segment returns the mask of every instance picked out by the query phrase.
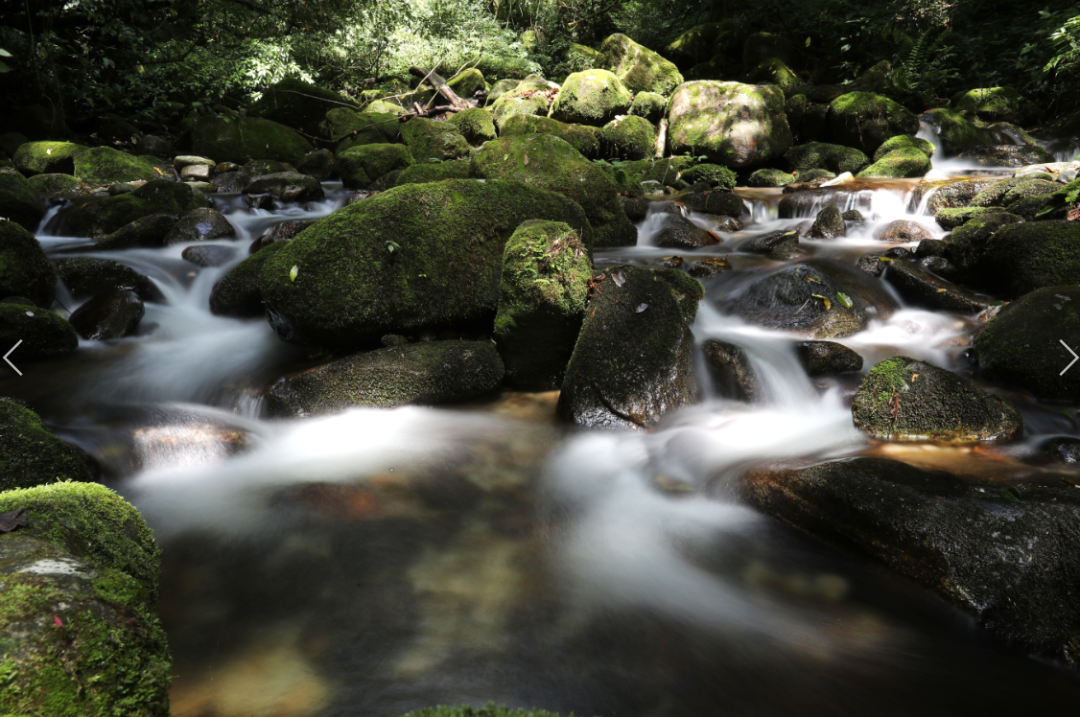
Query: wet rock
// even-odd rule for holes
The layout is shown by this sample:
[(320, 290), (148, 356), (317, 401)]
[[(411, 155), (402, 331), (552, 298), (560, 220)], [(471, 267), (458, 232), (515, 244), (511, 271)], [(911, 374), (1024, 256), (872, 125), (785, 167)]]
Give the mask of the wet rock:
[(778, 230), (754, 237), (739, 245), (739, 250), (751, 253), (763, 254), (779, 260), (787, 260), (799, 254), (798, 231), (782, 231)]
[(959, 154), (959, 158), (967, 160), (981, 166), (1000, 167), (1019, 167), (1044, 162), (1053, 162), (1055, 158), (1039, 146), (1034, 147), (1014, 145), (999, 145), (997, 146), (981, 146), (964, 151)]
[(1080, 439), (1070, 436), (1060, 436), (1047, 439), (1041, 442), (1035, 454), (1027, 458), (1026, 462), (1040, 465), (1054, 464), (1067, 465), (1074, 465), (1080, 462)]
[(754, 171), (746, 181), (746, 185), (752, 187), (768, 187), (772, 188), (785, 186), (795, 180), (795, 176), (782, 170), (767, 168), (762, 168)]
[(497, 137), (492, 113), (488, 110), (481, 108), (474, 108), (453, 114), (446, 122), (455, 127), (471, 146), (478, 146)]
[(204, 241), (225, 238), (233, 238), (236, 234), (235, 229), (221, 213), (214, 209), (208, 208), (197, 208), (184, 213), (164, 237), (164, 245), (171, 245), (195, 241)]
[(46, 306), (51, 303), (56, 291), (57, 273), (40, 244), (29, 231), (13, 221), (0, 220), (0, 298), (15, 296), (26, 296), (34, 303)]
[(919, 122), (915, 115), (896, 102), (885, 97), (865, 92), (852, 92), (837, 98), (830, 103), (828, 113), (833, 141), (839, 144), (858, 148), (868, 155), (872, 155), (887, 140), (898, 135), (915, 135), (919, 130)]
[(982, 129), (972, 123), (962, 115), (947, 108), (937, 108), (925, 114), (922, 118), (937, 126), (944, 156), (954, 156), (987, 144), (988, 138)]
[(666, 224), (657, 235), (656, 242), (658, 247), (677, 249), (693, 249), (720, 244), (719, 238), (711, 232), (702, 229), (689, 220), (679, 215), (671, 215), (666, 220)]
[(9, 168), (1, 168), (0, 173), (0, 216), (19, 224), (31, 232), (35, 231), (45, 213), (45, 206), (43, 200), (35, 191), (28, 180), (17, 172)]
[(269, 228), (252, 243), (249, 248), (249, 254), (254, 254), (267, 246), (276, 242), (289, 241), (305, 229), (315, 223), (313, 220), (289, 220), (275, 225)]
[(277, 252), (284, 248), (288, 242), (275, 242), (266, 246), (261, 250), (245, 259), (232, 268), (214, 285), (209, 298), (210, 309), (213, 314), (238, 318), (245, 318), (261, 316), (265, 310), (258, 284), (259, 276), (264, 264)]
[(808, 233), (808, 237), (820, 239), (833, 239), (846, 235), (846, 226), (839, 208), (834, 205), (828, 205), (819, 211), (811, 228)]
[(647, 216), (650, 206), (650, 201), (642, 197), (632, 197), (620, 195), (619, 200), (629, 220), (633, 222), (643, 221)]
[(23, 342), (18, 348), (20, 360), (24, 361), (42, 358), (55, 358), (75, 351), (78, 345), (78, 337), (70, 323), (59, 316), (47, 310), (25, 305), (2, 303), (0, 307), (0, 345), (13, 346), (19, 341)]
[(952, 279), (958, 275), (958, 270), (955, 265), (943, 256), (927, 256), (919, 259), (918, 264), (926, 270), (946, 279)]
[(785, 116), (783, 92), (777, 87), (769, 85), (747, 85), (735, 82), (695, 81), (682, 84), (673, 94), (668, 106), (668, 149), (671, 154), (707, 155), (710, 162), (733, 168), (743, 168), (763, 164), (784, 155), (792, 145), (792, 135)]
[(58, 276), (77, 301), (109, 291), (126, 290), (134, 291), (143, 301), (161, 302), (165, 300), (157, 286), (145, 275), (119, 262), (106, 259), (83, 257), (74, 257), (58, 260), (55, 265)]
[(732, 233), (738, 232), (744, 230), (744, 223), (737, 218), (728, 216), (721, 216), (715, 220), (716, 231)]
[(990, 242), (997, 233), (1006, 227), (1021, 222), (1021, 218), (1002, 211), (971, 219), (947, 236), (944, 256), (956, 266), (962, 280), (977, 286), (986, 286), (992, 283), (989, 276), (992, 269), (988, 256)]
[(865, 328), (871, 319), (887, 319), (896, 308), (896, 303), (882, 285), (851, 265), (835, 260), (814, 259), (773, 271), (751, 274), (744, 283), (733, 288), (729, 295), (713, 300), (723, 313), (736, 315), (753, 324), (808, 334), (815, 339), (849, 336)]
[(643, 46), (622, 34), (613, 34), (604, 40), (600, 47), (600, 51), (614, 74), (632, 93), (657, 93), (663, 95), (668, 95), (683, 83), (683, 78), (676, 66), (659, 54)]
[(610, 159), (641, 160), (653, 157), (655, 153), (656, 130), (648, 120), (631, 115), (621, 115), (604, 126), (599, 133), (603, 155)]
[(875, 239), (882, 242), (893, 243), (915, 243), (931, 238), (930, 232), (917, 222), (909, 220), (894, 220), (879, 229), (875, 234)]
[(999, 208), (993, 207), (965, 207), (961, 208), (943, 208), (938, 210), (935, 215), (935, 220), (942, 228), (950, 231), (957, 228), (972, 219), (1000, 212)]
[(0, 397), (0, 492), (64, 481), (89, 481), (93, 479), (79, 450), (59, 439), (48, 430), (36, 413), (10, 399)]
[(180, 177), (182, 181), (189, 182), (198, 182), (209, 181), (213, 173), (213, 166), (204, 164), (192, 164), (184, 167), (180, 171)]
[(192, 209), (208, 206), (209, 202), (203, 195), (195, 192), (187, 184), (163, 180), (149, 182), (130, 193), (101, 199), (95, 198), (61, 210), (48, 227), (58, 235), (103, 238), (138, 219), (160, 214), (179, 214)]
[(219, 193), (240, 193), (249, 182), (251, 177), (245, 172), (241, 171), (230, 171), (215, 175), (212, 180), (213, 185)]
[(561, 194), (578, 203), (589, 218), (591, 229), (585, 231), (585, 241), (596, 247), (621, 246), (633, 246), (637, 240), (637, 230), (626, 216), (616, 195), (617, 188), (605, 172), (584, 157), (567, 142), (544, 134), (502, 138), (489, 142), (474, 154), (471, 166), (472, 176), (476, 178), (514, 180)]
[(521, 224), (508, 241), (504, 253), (497, 315), (495, 319), (494, 338), (506, 369), (506, 384), (519, 390), (538, 391), (554, 390), (560, 386), (584, 317), (587, 286), (592, 274), (592, 266), (586, 249), (573, 229), (565, 223), (530, 220)]
[(235, 248), (221, 245), (196, 245), (184, 248), (181, 255), (183, 259), (201, 267), (214, 267), (223, 266), (231, 261), (235, 255)]
[(70, 322), (81, 338), (88, 340), (109, 340), (122, 338), (133, 334), (145, 313), (145, 307), (135, 292), (128, 290), (116, 290), (100, 294), (86, 302), (71, 315)]
[(998, 179), (972, 178), (974, 179), (924, 181), (919, 183), (913, 193), (909, 208), (910, 212), (917, 210), (925, 196), (930, 195), (926, 202), (926, 212), (934, 216), (942, 209), (954, 209), (967, 207), (978, 194), (988, 187), (997, 183)]
[(323, 199), (325, 195), (322, 187), (317, 178), (290, 171), (260, 175), (243, 188), (243, 193), (256, 195), (267, 194), (282, 202), (303, 202)]
[(374, 342), (387, 333), (410, 333), (425, 329), (448, 329), (478, 323), (490, 323), (495, 315), (505, 243), (521, 223), (529, 218), (561, 221), (573, 227), (589, 227), (581, 206), (565, 197), (517, 182), (449, 180), (433, 184), (401, 186), (333, 212), (289, 242), (277, 242), (237, 266), (243, 265), (280, 246), (260, 272), (258, 285), (270, 311), (271, 323), (286, 340), (344, 348)]
[(989, 285), (1011, 297), (1018, 297), (1041, 287), (1080, 284), (1080, 223), (1059, 220), (1010, 224), (999, 229), (988, 242), (986, 256), (991, 269), (988, 278)]
[(841, 344), (829, 341), (807, 341), (796, 344), (795, 348), (797, 357), (810, 377), (819, 377), (861, 371), (864, 363), (862, 356), (855, 351)]
[(253, 159), (267, 159), (296, 164), (311, 148), (310, 143), (291, 129), (275, 122), (254, 117), (227, 117), (207, 116), (196, 119), (192, 132), (192, 148), (196, 154), (212, 157), (218, 161), (230, 161), (242, 164)]
[(7, 617), (0, 633), (5, 649), (4, 708), (16, 715), (130, 715), (134, 717), (167, 717), (169, 710), (170, 658), (165, 634), (156, 613), (160, 553), (150, 530), (136, 509), (110, 490), (94, 482), (73, 482), (0, 492), (0, 512), (27, 509), (30, 523), (0, 537), (0, 609)]
[(687, 273), (691, 276), (700, 279), (711, 279), (726, 271), (729, 271), (731, 268), (727, 258), (710, 257), (692, 263), (687, 269)]
[(368, 188), (380, 178), (396, 170), (404, 169), (412, 165), (414, 161), (409, 149), (403, 145), (395, 144), (369, 144), (352, 148), (337, 154), (338, 169), (344, 186), (350, 188)]
[(1072, 357), (1059, 342), (1065, 340), (1075, 351), (1080, 334), (1080, 286), (1057, 286), (1035, 290), (1006, 305), (974, 338), (981, 376), (1029, 391), (1040, 399), (1073, 403), (1080, 402), (1080, 372), (1073, 370), (1061, 373)]
[(883, 260), (882, 255), (878, 254), (869, 253), (861, 256), (856, 263), (857, 268), (873, 277), (877, 278), (882, 275), (887, 265), (887, 260)]
[(914, 256), (919, 259), (930, 257), (943, 257), (945, 253), (946, 242), (942, 240), (932, 239), (923, 239), (918, 244), (914, 252)]
[(744, 207), (742, 199), (737, 195), (731, 192), (721, 191), (711, 191), (707, 192), (690, 192), (679, 196), (679, 202), (689, 210), (712, 215), (720, 215), (734, 217), (740, 216), (743, 212)]
[(95, 243), (95, 250), (117, 250), (138, 247), (159, 247), (164, 246), (166, 237), (178, 220), (175, 215), (155, 214), (137, 219), (106, 236)]
[(1080, 634), (1080, 608), (1071, 594), (1080, 574), (1077, 522), (1080, 518), (1076, 488), (1060, 484), (1026, 483), (1007, 487), (937, 471), (927, 471), (881, 457), (838, 460), (796, 470), (753, 470), (744, 478), (745, 493), (751, 504), (817, 537), (872, 558), (927, 587), (975, 617), (982, 626), (1016, 648), (1074, 662), (1075, 645)]
[(562, 385), (557, 410), (562, 419), (581, 426), (599, 428), (650, 428), (665, 412), (697, 401), (698, 389), (693, 368), (694, 345), (690, 327), (704, 292), (700, 283), (681, 271), (669, 269), (652, 270), (628, 266), (605, 271), (604, 279), (593, 285), (585, 319)]
[(847, 223), (860, 224), (864, 223), (865, 219), (863, 215), (859, 210), (853, 209), (845, 210), (841, 215), (842, 219)]
[(785, 167), (792, 173), (818, 168), (825, 169), (838, 174), (848, 172), (855, 174), (870, 164), (870, 160), (865, 153), (853, 147), (819, 142), (812, 142), (792, 147), (786, 152), (783, 159)]
[(402, 137), (412, 156), (422, 163), (432, 158), (445, 161), (467, 156), (470, 148), (467, 141), (453, 124), (417, 117), (403, 124), (401, 128)]
[(308, 153), (297, 163), (297, 171), (303, 175), (307, 175), (313, 177), (320, 182), (329, 180), (335, 177), (337, 173), (333, 154), (327, 149), (319, 149)]
[(267, 406), (271, 416), (313, 416), (339, 412), (353, 406), (367, 406), (387, 408), (411, 404), (431, 405), (459, 401), (492, 393), (500, 387), (504, 371), (499, 354), (491, 343), (468, 341), (434, 341), (385, 348), (346, 357), (307, 371), (280, 379), (267, 392)]
[(931, 441), (961, 444), (1012, 439), (1020, 435), (1024, 426), (1019, 411), (1011, 404), (978, 388), (969, 380), (940, 367), (903, 356), (897, 356), (878, 363), (865, 378), (855, 396), (852, 409), (855, 426), (877, 440), (900, 442), (911, 441)]
[(606, 70), (591, 69), (581, 72), (573, 73), (567, 77), (551, 106), (549, 116), (553, 119), (563, 122), (590, 125), (600, 127), (608, 123), (618, 115), (627, 114), (632, 104), (632, 93), (615, 74)]
[(934, 275), (918, 264), (907, 261), (892, 261), (887, 264), (882, 276), (885, 281), (894, 287), (902, 298), (910, 304), (933, 310), (943, 310), (961, 312), (980, 312), (995, 304), (992, 299), (964, 289)]
[(749, 402), (753, 402), (759, 395), (758, 378), (750, 360), (745, 351), (737, 345), (713, 339), (709, 339), (702, 343), (701, 347), (705, 363), (715, 394), (722, 398)]

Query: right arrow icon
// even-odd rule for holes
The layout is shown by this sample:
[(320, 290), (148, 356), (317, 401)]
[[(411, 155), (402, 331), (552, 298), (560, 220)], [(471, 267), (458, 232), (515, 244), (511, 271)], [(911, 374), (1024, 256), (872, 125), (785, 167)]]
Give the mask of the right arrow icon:
[(1059, 340), (1059, 341), (1073, 357), (1073, 360), (1060, 372), (1059, 376), (1063, 376), (1079, 359), (1080, 361), (1080, 356), (1071, 349), (1063, 340)]

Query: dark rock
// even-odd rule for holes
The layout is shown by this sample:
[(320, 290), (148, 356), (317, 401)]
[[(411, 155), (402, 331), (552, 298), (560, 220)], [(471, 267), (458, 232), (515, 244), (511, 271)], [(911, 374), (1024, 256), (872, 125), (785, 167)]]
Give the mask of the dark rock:
[(647, 428), (655, 425), (664, 413), (697, 400), (698, 390), (693, 368), (694, 343), (690, 327), (704, 292), (701, 284), (681, 271), (668, 269), (649, 270), (637, 267), (618, 267), (604, 273), (604, 279), (593, 285), (584, 323), (567, 370), (557, 408), (560, 418), (582, 426), (601, 428)]
[(398, 186), (411, 183), (417, 184), (441, 181), (448, 179), (467, 179), (470, 175), (470, 162), (466, 160), (435, 163), (430, 162), (412, 165), (402, 170), (394, 181), (393, 185)]
[(174, 155), (175, 151), (171, 142), (164, 138), (151, 134), (147, 134), (142, 136), (132, 149), (133, 154), (140, 156), (151, 156), (155, 158), (166, 160)]
[(914, 253), (915, 257), (920, 259), (928, 257), (944, 257), (947, 244), (944, 240), (928, 239), (924, 239), (919, 242)]
[(797, 357), (810, 377), (817, 377), (862, 371), (864, 361), (862, 356), (855, 351), (841, 344), (829, 341), (807, 341), (798, 343), (795, 348)]
[(992, 283), (989, 275), (992, 269), (988, 256), (990, 243), (993, 237), (1004, 228), (1022, 221), (1020, 217), (1002, 211), (997, 213), (975, 218), (970, 220), (947, 236), (944, 256), (956, 266), (962, 280), (977, 286), (986, 286)]
[(60, 211), (48, 228), (58, 235), (103, 238), (138, 219), (159, 214), (177, 214), (197, 208), (208, 206), (209, 202), (202, 194), (194, 192), (187, 184), (166, 180), (155, 180), (147, 183), (131, 193), (100, 199), (91, 199)]
[(59, 439), (47, 429), (38, 414), (7, 398), (0, 398), (0, 492), (69, 480), (76, 481), (91, 481), (92, 477), (79, 451), (74, 447)]
[(287, 245), (284, 241), (271, 244), (232, 267), (213, 287), (208, 301), (212, 314), (241, 318), (255, 317), (263, 315), (265, 309), (258, 285), (259, 274), (263, 266), (268, 259)]
[(692, 263), (687, 269), (687, 273), (691, 276), (700, 279), (710, 279), (715, 277), (722, 273), (731, 269), (730, 265), (726, 257), (724, 258), (710, 257)]
[(313, 177), (318, 181), (326, 181), (335, 177), (337, 173), (333, 155), (328, 149), (318, 149), (306, 154), (297, 165), (297, 172)]
[(78, 337), (70, 323), (52, 312), (33, 306), (3, 303), (0, 307), (0, 346), (14, 346), (18, 341), (22, 341), (18, 350), (20, 361), (42, 358), (55, 358), (75, 351), (78, 345)]
[(503, 364), (494, 346), (488, 342), (458, 341), (436, 341), (390, 347), (346, 357), (307, 371), (280, 379), (267, 393), (267, 406), (272, 416), (311, 416), (339, 412), (353, 406), (369, 406), (387, 408), (410, 404), (430, 405), (459, 401), (492, 393), (498, 389), (503, 377)]
[(878, 363), (865, 378), (855, 396), (852, 409), (855, 425), (870, 437), (886, 441), (931, 441), (960, 444), (1014, 439), (1022, 433), (1023, 423), (1019, 411), (1011, 404), (978, 388), (969, 380), (940, 367), (903, 356), (897, 356)]
[(630, 221), (635, 222), (643, 221), (647, 216), (650, 206), (650, 202), (648, 199), (641, 197), (620, 196), (619, 199), (622, 205), (623, 209)]
[(98, 295), (86, 302), (71, 315), (70, 322), (80, 336), (87, 340), (107, 340), (123, 338), (134, 333), (145, 313), (144, 305), (135, 292), (128, 290), (115, 290)]
[(1000, 145), (998, 146), (981, 146), (960, 152), (959, 158), (970, 161), (977, 165), (986, 166), (1018, 167), (1049, 162), (1053, 162), (1055, 158), (1039, 146), (1032, 147), (1019, 145)]
[(819, 211), (811, 228), (808, 233), (808, 237), (822, 239), (833, 239), (846, 235), (846, 226), (839, 208), (830, 204)]
[(909, 243), (920, 242), (931, 237), (930, 232), (917, 222), (909, 220), (895, 220), (880, 228), (875, 234), (875, 240), (891, 243)]
[(832, 100), (829, 106), (829, 116), (833, 141), (842, 145), (859, 148), (867, 155), (872, 155), (887, 140), (898, 135), (915, 135), (919, 130), (918, 118), (897, 102), (882, 96), (864, 92), (852, 92)]
[(853, 147), (819, 142), (812, 142), (790, 148), (784, 156), (784, 165), (789, 172), (799, 172), (817, 168), (826, 169), (837, 174), (848, 172), (854, 175), (870, 164), (870, 159), (865, 153)]
[(287, 78), (267, 87), (259, 100), (250, 106), (249, 111), (252, 115), (299, 129), (311, 136), (318, 134), (321, 122), (329, 111), (340, 109), (348, 110), (357, 107), (352, 101), (330, 90), (319, 87), (295, 78)]
[(345, 187), (362, 189), (371, 188), (377, 180), (396, 170), (406, 169), (415, 162), (408, 148), (399, 144), (368, 144), (341, 151), (336, 155), (338, 170)]
[(28, 180), (19, 173), (9, 168), (1, 168), (0, 173), (0, 216), (19, 224), (29, 231), (34, 232), (45, 214), (45, 206), (43, 200), (35, 191)]
[(171, 245), (195, 241), (204, 241), (225, 238), (233, 238), (236, 234), (235, 229), (221, 213), (214, 209), (208, 208), (198, 208), (189, 211), (182, 215), (165, 236), (164, 245)]
[(178, 218), (174, 215), (154, 214), (137, 219), (106, 236), (95, 243), (95, 250), (117, 250), (138, 247), (147, 247), (152, 248), (165, 246), (165, 238), (176, 223)]
[(269, 228), (260, 235), (249, 247), (249, 254), (254, 254), (269, 245), (281, 241), (290, 241), (303, 230), (315, 223), (313, 220), (287, 220)]
[(713, 191), (709, 192), (691, 192), (680, 196), (679, 200), (688, 210), (714, 215), (721, 215), (733, 217), (739, 217), (743, 212), (744, 207), (742, 199), (734, 193), (722, 191)]
[(910, 304), (933, 310), (942, 310), (971, 313), (985, 310), (996, 303), (991, 299), (959, 287), (930, 273), (920, 265), (907, 261), (893, 261), (888, 263), (882, 276), (885, 281), (894, 287), (903, 299)]
[(133, 291), (144, 301), (163, 302), (164, 298), (157, 286), (145, 275), (119, 262), (106, 259), (83, 257), (74, 257), (58, 260), (55, 265), (59, 277), (77, 301), (110, 291), (126, 290)]
[(951, 280), (958, 275), (957, 267), (944, 257), (940, 256), (927, 256), (918, 261), (919, 266), (943, 278)]
[(220, 173), (213, 177), (211, 181), (219, 193), (241, 193), (250, 180), (250, 176), (246, 172), (240, 171), (231, 171)]
[(258, 176), (242, 189), (245, 194), (256, 195), (268, 194), (281, 202), (303, 202), (323, 199), (325, 195), (322, 186), (316, 178), (293, 171), (285, 171)]
[(57, 273), (41, 246), (31, 233), (15, 222), (0, 220), (0, 298), (15, 296), (26, 296), (35, 304), (46, 306), (51, 303), (56, 291)]
[(841, 215), (842, 219), (846, 222), (858, 224), (862, 224), (865, 220), (864, 216), (859, 210), (853, 209), (845, 210)]
[(192, 149), (197, 154), (211, 157), (218, 161), (229, 161), (243, 163), (253, 159), (268, 159), (282, 162), (297, 163), (311, 148), (310, 143), (291, 129), (275, 122), (253, 117), (226, 117), (209, 116), (196, 118), (192, 132)]
[(755, 187), (775, 188), (784, 186), (794, 181), (795, 175), (781, 170), (770, 168), (763, 168), (754, 171), (746, 180), (746, 186)]
[(778, 230), (754, 237), (739, 245), (739, 250), (751, 253), (763, 254), (779, 260), (787, 260), (801, 253), (798, 241), (798, 232), (793, 230), (783, 231)]
[(432, 158), (445, 161), (467, 156), (470, 148), (468, 142), (455, 125), (420, 117), (416, 117), (401, 125), (401, 133), (405, 143), (414, 159), (424, 163)]
[(72, 175), (64, 174), (39, 174), (31, 176), (28, 181), (30, 186), (36, 193), (47, 196), (52, 196), (77, 193), (81, 190), (81, 182)]
[(1074, 465), (1080, 462), (1080, 438), (1069, 436), (1058, 436), (1049, 438), (1041, 442), (1036, 453), (1026, 459), (1030, 463), (1041, 465), (1054, 464)]
[(887, 250), (883, 253), (883, 257), (890, 259), (907, 260), (913, 258), (913, 253), (905, 247), (894, 247)]
[(999, 290), (1011, 297), (1018, 297), (1039, 288), (1054, 286), (1080, 284), (1080, 222), (1058, 221), (1027, 222), (1007, 225), (998, 230), (989, 241), (986, 254), (991, 270), (989, 276), (990, 288)]
[(759, 397), (758, 378), (749, 358), (742, 348), (734, 344), (709, 338), (701, 346), (706, 368), (710, 377), (714, 393), (722, 398), (751, 402)]
[(675, 214), (666, 218), (666, 223), (657, 236), (656, 243), (658, 247), (677, 249), (694, 249), (718, 244), (721, 240), (711, 232), (702, 229), (681, 215)]
[(186, 246), (181, 255), (183, 259), (201, 267), (215, 267), (222, 266), (230, 262), (236, 254), (234, 247), (219, 245), (205, 245)]

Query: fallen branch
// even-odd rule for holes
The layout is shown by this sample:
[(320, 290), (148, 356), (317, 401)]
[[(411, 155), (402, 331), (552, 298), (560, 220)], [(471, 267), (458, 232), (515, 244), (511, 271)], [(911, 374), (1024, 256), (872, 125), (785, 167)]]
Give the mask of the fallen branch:
[[(423, 81), (427, 81), (435, 88), (436, 92), (444, 97), (456, 111), (460, 111), (471, 108), (471, 105), (458, 96), (448, 85), (445, 79), (436, 74), (434, 70), (426, 71), (421, 68), (415, 67), (410, 67), (409, 72), (415, 76), (424, 78)], [(435, 98), (428, 102), (429, 107), (433, 102)]]

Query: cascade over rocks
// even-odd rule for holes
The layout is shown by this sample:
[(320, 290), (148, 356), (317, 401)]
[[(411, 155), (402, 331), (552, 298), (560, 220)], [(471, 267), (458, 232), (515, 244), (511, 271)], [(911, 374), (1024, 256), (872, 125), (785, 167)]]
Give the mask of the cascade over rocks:
[(100, 199), (92, 198), (60, 211), (49, 225), (49, 229), (61, 235), (102, 238), (141, 218), (159, 214), (177, 214), (209, 205), (208, 199), (185, 184), (166, 180), (157, 180), (147, 183), (132, 192)]
[(60, 279), (75, 299), (80, 300), (102, 293), (121, 289), (134, 291), (142, 300), (162, 302), (164, 298), (160, 291), (149, 278), (128, 266), (114, 260), (86, 257), (68, 257), (56, 262), (55, 267)]

